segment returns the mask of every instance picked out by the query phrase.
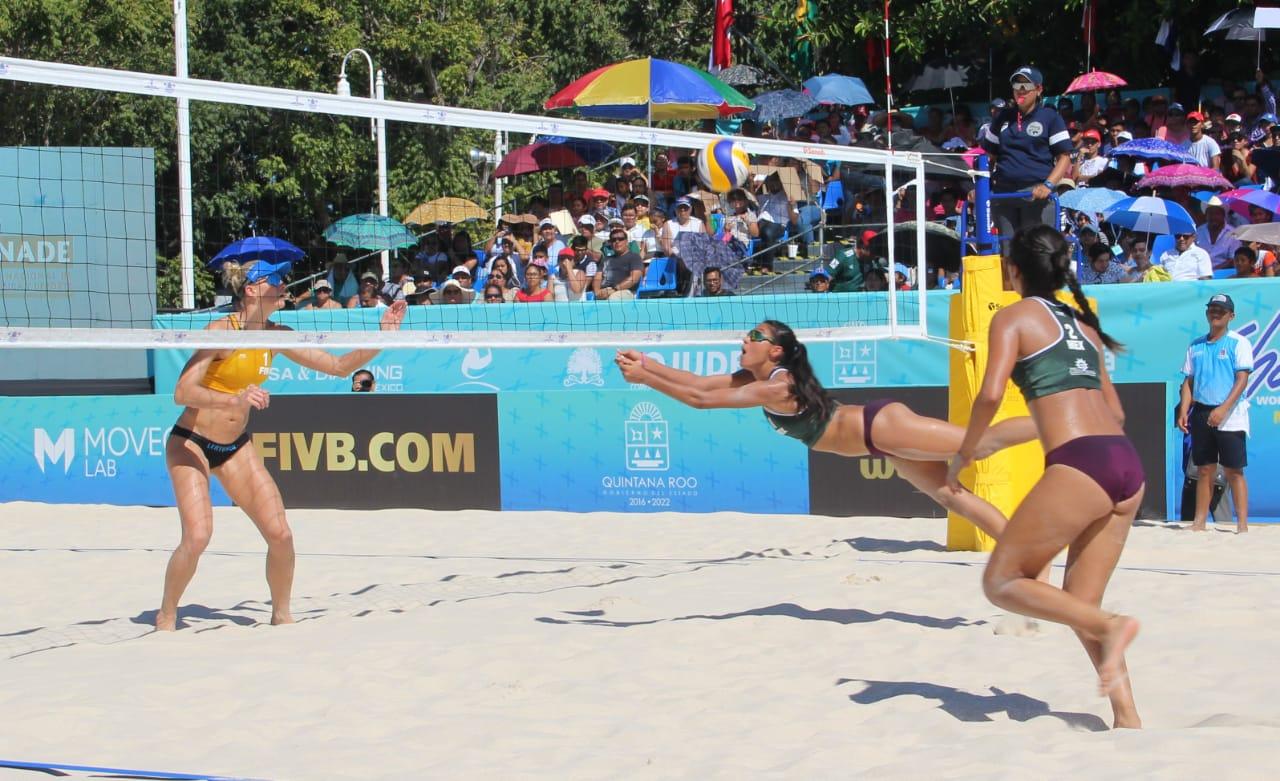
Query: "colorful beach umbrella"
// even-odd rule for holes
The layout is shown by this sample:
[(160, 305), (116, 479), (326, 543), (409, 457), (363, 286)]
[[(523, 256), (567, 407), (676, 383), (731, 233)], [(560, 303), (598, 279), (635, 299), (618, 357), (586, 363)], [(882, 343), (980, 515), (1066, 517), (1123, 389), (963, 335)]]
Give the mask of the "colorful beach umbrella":
[(1180, 205), (1170, 200), (1147, 196), (1119, 200), (1108, 209), (1103, 211), (1104, 217), (1109, 224), (1139, 232), (1162, 234), (1193, 233), (1196, 229), (1195, 222), (1187, 211)]
[(1127, 81), (1114, 74), (1094, 70), (1076, 77), (1066, 89), (1065, 93), (1079, 93), (1094, 92), (1127, 85)]
[(226, 262), (243, 263), (247, 261), (263, 260), (269, 263), (296, 262), (304, 256), (304, 251), (286, 240), (269, 236), (253, 236), (233, 242), (225, 247), (206, 265), (210, 268), (217, 268)]
[(378, 251), (393, 250), (411, 246), (417, 243), (417, 238), (401, 223), (391, 218), (375, 214), (362, 213), (344, 217), (329, 226), (323, 233), (324, 238), (335, 244), (352, 248)]
[(606, 66), (581, 77), (548, 99), (544, 105), (546, 109), (572, 112), (584, 117), (628, 120), (707, 119), (729, 117), (755, 108), (752, 101), (711, 74), (685, 65), (655, 58), (643, 58)]
[(1138, 183), (1138, 187), (1149, 188), (1185, 186), (1191, 188), (1220, 188), (1226, 190), (1231, 189), (1233, 185), (1216, 169), (1192, 164), (1181, 163), (1161, 167), (1143, 177)]
[(588, 166), (588, 162), (570, 146), (543, 142), (536, 142), (529, 145), (512, 150), (503, 157), (493, 174), (494, 178), (504, 178), (539, 172)]
[(810, 78), (803, 82), (805, 88), (819, 103), (852, 106), (876, 103), (865, 85), (860, 78), (835, 74), (829, 74)]

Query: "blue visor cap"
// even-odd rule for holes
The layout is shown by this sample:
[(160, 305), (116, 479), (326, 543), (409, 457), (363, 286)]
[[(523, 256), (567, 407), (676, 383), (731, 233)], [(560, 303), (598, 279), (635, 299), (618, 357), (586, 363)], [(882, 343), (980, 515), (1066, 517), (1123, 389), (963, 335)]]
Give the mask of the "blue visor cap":
[(292, 263), (288, 261), (276, 264), (272, 264), (265, 261), (255, 261), (246, 271), (245, 279), (247, 283), (254, 283), (265, 280), (274, 285), (281, 285), (291, 271)]

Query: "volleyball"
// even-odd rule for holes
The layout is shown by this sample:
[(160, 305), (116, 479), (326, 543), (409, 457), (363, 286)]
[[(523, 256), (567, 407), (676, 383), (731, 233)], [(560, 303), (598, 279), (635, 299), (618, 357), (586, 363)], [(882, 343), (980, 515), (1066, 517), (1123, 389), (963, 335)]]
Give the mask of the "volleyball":
[(729, 139), (720, 139), (707, 144), (698, 157), (697, 166), (699, 178), (704, 186), (711, 191), (722, 193), (737, 187), (742, 187), (747, 182), (750, 164), (748, 154), (739, 144)]

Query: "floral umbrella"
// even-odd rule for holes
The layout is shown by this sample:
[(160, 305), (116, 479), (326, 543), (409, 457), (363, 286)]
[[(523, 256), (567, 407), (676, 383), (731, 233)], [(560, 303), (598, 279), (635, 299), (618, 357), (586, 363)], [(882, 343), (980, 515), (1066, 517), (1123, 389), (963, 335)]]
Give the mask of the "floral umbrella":
[(569, 111), (585, 117), (616, 119), (706, 119), (725, 118), (754, 109), (754, 102), (709, 73), (677, 63), (655, 58), (642, 58), (605, 66), (578, 79), (548, 99), (544, 104), (546, 109)]
[(1081, 93), (1094, 92), (1127, 85), (1127, 81), (1114, 74), (1094, 70), (1076, 77), (1066, 89), (1065, 93)]
[(1109, 154), (1110, 157), (1123, 157), (1128, 156), (1151, 160), (1187, 163), (1198, 162), (1180, 147), (1158, 138), (1140, 138), (1119, 145), (1113, 148)]
[(1162, 166), (1143, 177), (1138, 183), (1139, 188), (1149, 188), (1185, 186), (1192, 188), (1212, 188), (1231, 189), (1233, 186), (1218, 170), (1202, 166), (1184, 163)]

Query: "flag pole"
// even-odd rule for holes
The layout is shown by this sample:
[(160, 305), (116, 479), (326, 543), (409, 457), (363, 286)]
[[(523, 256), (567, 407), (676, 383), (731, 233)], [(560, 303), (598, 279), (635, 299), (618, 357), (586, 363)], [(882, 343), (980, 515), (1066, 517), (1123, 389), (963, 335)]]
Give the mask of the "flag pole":
[(893, 149), (892, 133), (893, 129), (893, 119), (892, 115), (893, 107), (890, 64), (891, 43), (890, 38), (890, 0), (885, 0), (883, 13), (885, 38), (884, 45), (885, 73), (885, 81), (887, 108), (886, 119), (886, 133), (888, 141), (888, 149), (891, 153)]

